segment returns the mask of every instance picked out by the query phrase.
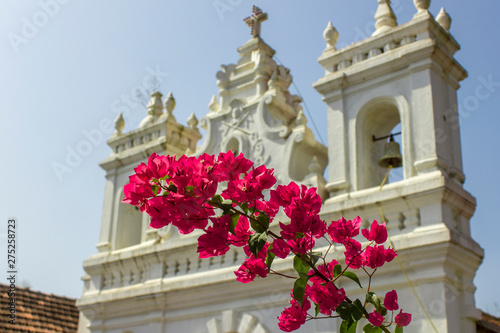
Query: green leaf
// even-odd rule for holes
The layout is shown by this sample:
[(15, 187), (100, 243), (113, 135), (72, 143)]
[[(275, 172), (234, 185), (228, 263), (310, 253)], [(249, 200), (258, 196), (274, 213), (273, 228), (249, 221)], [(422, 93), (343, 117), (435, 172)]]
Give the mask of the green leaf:
[(305, 275), (301, 275), (301, 277), (297, 279), (296, 280), (294, 284), (293, 291), (293, 296), (296, 301), (301, 305), (302, 305), (304, 298), (305, 290), (307, 283), (308, 279), (308, 275), (307, 278)]
[(249, 236), (249, 247), (251, 252), (256, 256), (264, 246), (266, 244), (267, 240), (267, 233), (259, 233), (257, 232)]
[(232, 205), (233, 204), (225, 202), (228, 200), (223, 200), (225, 201), (220, 204), (219, 209), (220, 207), (223, 211), (222, 215), (226, 215), (229, 214), (232, 208)]
[(333, 273), (334, 277), (337, 277), (342, 272), (342, 268), (340, 264), (337, 264), (333, 269)]
[(186, 192), (187, 190), (188, 192), (193, 190), (194, 188), (194, 186), (186, 186), (185, 188)]
[(357, 327), (358, 321), (354, 321), (348, 328), (347, 333), (356, 333), (356, 329)]
[(380, 312), (379, 310), (381, 309), (381, 305), (380, 301), (377, 296), (376, 296), (374, 292), (370, 292), (366, 294), (366, 298), (367, 302), (368, 302), (374, 305), (376, 309), (376, 310)]
[(366, 324), (363, 328), (363, 332), (368, 333), (378, 333), (382, 332), (382, 329), (380, 327), (376, 327), (371, 324)]
[(249, 208), (248, 209), (249, 203), (247, 202), (245, 202), (240, 205), (240, 206), (245, 213), (246, 214), (248, 214)]
[(360, 288), (363, 288), (360, 283), (360, 281), (356, 274), (352, 272), (348, 271), (345, 271), (342, 275), (352, 280), (358, 284)]
[(314, 265), (315, 264), (316, 264), (319, 259), (322, 258), (322, 252), (318, 251), (314, 252), (312, 252), (311, 255), (311, 259)]
[(300, 256), (296, 255), (294, 258), (293, 262), (293, 266), (296, 271), (300, 274), (301, 273), (308, 274), (309, 270), (310, 270), (310, 266), (301, 259)]
[(319, 313), (319, 305), (316, 303), (314, 303), (315, 309), (315, 317), (317, 317)]
[(396, 326), (395, 331), (395, 333), (403, 333), (403, 327)]
[(386, 316), (387, 314), (387, 310), (384, 306), (381, 306), (380, 310), (379, 308), (379, 311), (382, 316)]
[(352, 319), (348, 320), (343, 320), (340, 327), (340, 333), (356, 333), (357, 322), (356, 321), (352, 321)]
[(351, 314), (353, 318), (355, 321), (359, 321), (363, 316), (363, 306), (360, 300), (358, 299), (357, 299), (353, 302), (353, 306), (351, 308)]
[(343, 320), (350, 320), (352, 319), (351, 314), (351, 304), (345, 301), (344, 301), (340, 303), (335, 310), (340, 316)]
[(255, 217), (253, 217), (249, 219), (250, 224), (253, 230), (260, 233), (265, 232), (266, 230), (261, 224), (258, 220), (255, 219)]
[(266, 213), (260, 212), (258, 216), (258, 221), (261, 223), (259, 224), (261, 228), (265, 228), (263, 229), (265, 230), (269, 229), (269, 218)]
[(347, 333), (347, 321), (343, 320), (340, 327), (339, 333)]
[(235, 227), (236, 227), (240, 217), (240, 215), (241, 214), (237, 213), (233, 215), (231, 215), (230, 227), (229, 230), (234, 236), (235, 234)]
[(217, 194), (213, 196), (212, 201), (214, 201), (222, 203), (223, 201), (223, 199), (221, 195)]
[(159, 186), (155, 185), (153, 185), (152, 184), (151, 189), (155, 197), (158, 195), (160, 189)]
[(267, 250), (266, 263), (268, 270), (270, 270), (270, 268), (275, 257), (275, 255), (272, 251), (271, 253), (272, 248), (272, 244), (270, 244)]

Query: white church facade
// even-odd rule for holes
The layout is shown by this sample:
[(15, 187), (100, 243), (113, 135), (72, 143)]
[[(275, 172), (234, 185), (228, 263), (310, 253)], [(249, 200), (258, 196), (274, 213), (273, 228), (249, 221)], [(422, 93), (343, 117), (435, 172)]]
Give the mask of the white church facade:
[[(289, 70), (272, 59), (275, 52), (261, 37), (260, 24), (268, 15), (256, 8), (247, 21), (252, 28), (252, 38), (238, 49), (239, 57), (235, 64), (224, 65), (216, 75), (219, 94), (213, 97), (206, 115), (198, 121), (193, 114), (183, 126), (174, 117), (175, 99), (170, 93), (163, 102), (161, 93), (154, 92), (147, 107), (147, 115), (137, 129), (123, 134), (124, 118), (117, 117), (115, 131), (108, 142), (112, 152), (100, 165), (106, 172), (105, 195), (98, 251), (84, 262), (84, 291), (77, 304), (81, 312), (79, 333), (158, 333), (173, 332), (206, 333), (262, 333), (280, 332), (276, 318), (288, 303), (292, 282), (274, 275), (245, 285), (237, 282), (233, 273), (245, 257), (241, 249), (233, 249), (219, 258), (197, 259), (197, 235), (181, 235), (169, 226), (158, 230), (149, 228), (149, 217), (130, 205), (122, 204), (123, 189), (135, 167), (152, 153), (197, 155), (231, 150), (243, 153), (256, 163), (274, 168), (280, 185), (292, 181), (316, 187), (323, 200), (322, 218), (327, 221), (360, 216), (367, 223), (384, 215), (398, 258), (378, 271), (372, 285), (373, 290), (382, 293), (397, 288), (405, 311), (413, 314), (412, 323), (404, 332), (474, 333), (481, 313), (475, 306), (473, 279), (483, 257), (483, 249), (471, 238), (469, 221), (475, 210), (475, 198), (465, 190), (457, 109), (457, 89), (468, 73), (453, 57), (460, 47), (449, 31), (451, 19), (443, 10), (435, 17), (428, 12), (430, 0), (415, 0), (416, 13), (410, 22), (398, 25), (389, 0), (378, 0), (375, 31), (371, 37), (340, 49), (336, 48), (338, 33), (329, 22), (324, 33), (326, 47), (318, 60), (326, 72), (314, 85), (326, 104), (328, 131), (327, 147), (315, 140), (302, 109), (300, 97), (289, 92), (292, 79)], [(403, 179), (380, 186), (388, 170), (377, 163), (384, 153), (384, 140), (373, 140), (389, 136), (396, 128), (400, 128)], [(298, 332), (338, 332), (339, 320), (317, 320), (306, 323)], [(274, 263), (276, 270), (286, 273), (291, 269), (291, 257)], [(343, 286), (356, 297), (359, 292), (352, 283)], [(341, 261), (343, 252), (340, 247), (331, 255)], [(206, 131), (204, 142), (198, 143), (202, 136), (198, 127)], [(328, 165), (328, 181), (323, 175)]]

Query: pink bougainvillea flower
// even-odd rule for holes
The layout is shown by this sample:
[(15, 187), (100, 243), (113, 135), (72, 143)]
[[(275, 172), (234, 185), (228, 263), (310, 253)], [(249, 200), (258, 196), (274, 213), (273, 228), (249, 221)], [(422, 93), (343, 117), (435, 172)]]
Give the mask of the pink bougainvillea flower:
[(273, 242), (273, 246), (271, 252), (272, 252), (277, 256), (280, 258), (286, 258), (290, 252), (290, 247), (287, 243), (287, 242), (281, 239), (275, 239)]
[(121, 202), (137, 206), (139, 206), (142, 212), (146, 211), (149, 206), (148, 199), (155, 196), (154, 195), (151, 189), (151, 186), (147, 184), (128, 183), (128, 184), (124, 186), (124, 197)]
[(130, 181), (136, 183), (141, 183), (148, 184), (150, 180), (153, 176), (149, 169), (147, 165), (143, 163), (140, 163), (135, 169), (134, 167), (135, 174), (129, 177)]
[(364, 266), (368, 266), (373, 269), (383, 266), (385, 262), (385, 255), (383, 247), (379, 246), (368, 246), (362, 255), (363, 257)]
[(392, 311), (397, 310), (399, 309), (397, 292), (394, 290), (392, 290), (385, 295), (384, 300), (384, 306), (387, 310)]
[(253, 259), (245, 259), (244, 263), (240, 267), (238, 270), (233, 273), (237, 276), (237, 281), (244, 283), (248, 283), (254, 280), (258, 276), (265, 278), (268, 272), (267, 266), (263, 260), (259, 258), (255, 258)]
[(273, 218), (275, 217), (279, 210), (279, 205), (278, 205), (274, 202), (270, 201), (266, 201), (258, 200), (255, 203), (255, 208), (257, 208), (257, 210), (261, 211), (267, 214), (268, 217)]
[(337, 221), (333, 221), (328, 228), (327, 232), (331, 239), (335, 242), (343, 244), (351, 238), (357, 236), (359, 233), (359, 229), (362, 221), (360, 217), (356, 217), (353, 221), (344, 219), (343, 217)]
[[(318, 271), (325, 277), (328, 279), (333, 279), (333, 270), (335, 266), (339, 264), (337, 260), (332, 260), (328, 265), (324, 265), (324, 264), (317, 266)], [(322, 277), (318, 276), (314, 270), (310, 270), (308, 274), (310, 275), (309, 281), (313, 283), (325, 283), (324, 279)]]
[(361, 243), (353, 239), (348, 238), (350, 239), (346, 240), (344, 245), (346, 250), (344, 253), (346, 265), (353, 269), (359, 269), (363, 264), (363, 259), (361, 251), (362, 248)]
[(270, 244), (266, 243), (262, 249), (258, 252), (256, 256), (251, 252), (248, 243), (243, 249), (244, 251), (249, 258), (245, 259), (243, 263), (238, 270), (234, 272), (239, 282), (246, 283), (253, 281), (257, 276), (266, 277), (268, 273), (268, 269), (265, 261), (267, 256), (267, 252)]
[(400, 327), (403, 327), (409, 325), (411, 321), (412, 317), (412, 315), (411, 314), (402, 312), (402, 310), (400, 310), (400, 313), (396, 315), (395, 319), (395, 323)]
[(324, 221), (320, 219), (318, 215), (312, 215), (294, 214), (291, 216), (291, 220), (289, 224), (285, 224), (280, 222), (281, 232), (282, 237), (289, 240), (298, 238), (302, 238), (306, 234), (312, 235), (315, 239), (322, 237), (326, 231), (326, 225)]
[(306, 285), (306, 293), (314, 303), (318, 304), (318, 308), (320, 313), (327, 315), (331, 315), (335, 310), (340, 303), (345, 300), (346, 296), (345, 292), (343, 288), (339, 289), (331, 282), (322, 281), (322, 282), (313, 283), (313, 285)]
[(150, 226), (154, 228), (160, 228), (171, 223), (178, 228), (180, 233), (184, 234), (188, 234), (197, 229), (204, 229), (208, 223), (208, 218), (215, 213), (212, 208), (201, 205), (191, 198), (187, 198), (181, 195), (174, 193), (169, 193), (167, 197), (163, 196), (153, 198), (149, 200), (149, 205), (147, 212), (151, 217), (151, 221)]
[(311, 234), (307, 234), (303, 236), (305, 237), (299, 238), (291, 239), (287, 241), (287, 242), (291, 249), (291, 252), (298, 254), (305, 254), (311, 250), (315, 245), (315, 241)]
[(380, 244), (384, 243), (387, 239), (387, 232), (386, 225), (387, 224), (383, 223), (379, 225), (377, 221), (375, 220), (374, 220), (371, 226), (369, 232), (368, 229), (364, 229), (363, 228), (362, 233), (365, 238), (370, 241), (374, 241), (378, 244)]
[(176, 155), (170, 156), (161, 156), (154, 153), (148, 158), (148, 168), (150, 173), (154, 178), (159, 179), (165, 177), (170, 171), (171, 164), (175, 162)]
[(284, 211), (287, 216), (291, 218), (294, 214), (298, 217), (315, 215), (319, 213), (322, 204), (321, 199), (317, 193), (316, 187), (308, 188), (304, 185), (301, 185), (300, 190), (294, 182), (292, 182), (286, 187), (278, 187), (280, 190), (271, 191), (271, 201), (275, 202), (279, 205), (284, 207)]
[(271, 201), (281, 206), (285, 207), (290, 205), (293, 199), (299, 197), (300, 191), (299, 187), (296, 183), (292, 181), (287, 185), (278, 185), (277, 189), (270, 192), (271, 196)]
[[(192, 195), (196, 197), (200, 198), (204, 200), (209, 200), (215, 195), (217, 190), (218, 182), (207, 178), (197, 177), (199, 178), (193, 178), (191, 182), (192, 186), (194, 186)], [(184, 193), (186, 191), (181, 191)]]
[(231, 219), (229, 215), (226, 215), (219, 218), (212, 218), (213, 225), (208, 227), (203, 235), (198, 238), (198, 246), (197, 251), (199, 254), (199, 258), (205, 258), (223, 255), (229, 250), (228, 242), (229, 230), (229, 224)]
[(301, 191), (300, 200), (292, 202), (293, 207), (293, 203), (302, 209), (307, 211), (311, 214), (317, 214), (320, 212), (322, 204), (321, 198), (317, 192), (317, 188), (313, 187), (308, 188), (307, 186), (301, 184)]
[(305, 299), (302, 306), (294, 299), (292, 298), (290, 307), (284, 309), (284, 310), (278, 318), (279, 322), (278, 325), (281, 330), (285, 332), (291, 332), (298, 329), (302, 325), (304, 324), (307, 318), (307, 312), (311, 307), (310, 300)]
[(183, 216), (171, 222), (175, 226), (176, 226), (181, 234), (188, 234), (197, 229), (203, 229), (207, 226), (209, 217), (206, 210), (200, 210), (197, 214), (188, 216)]
[(199, 171), (197, 173), (201, 176), (207, 177), (212, 179), (216, 179), (219, 174), (219, 170), (217, 162), (215, 158), (215, 155), (209, 155), (205, 153), (198, 157), (198, 162), (196, 166), (198, 170)]
[(249, 229), (249, 223), (248, 219), (244, 216), (240, 215), (239, 219), (237, 223), (234, 232), (235, 232), (233, 236), (233, 234), (229, 234), (229, 240), (233, 246), (234, 245), (240, 247), (247, 245), (249, 236), (254, 232), (250, 230)]
[(222, 192), (222, 196), (226, 199), (234, 200), (240, 202), (252, 202), (264, 198), (263, 191), (272, 187), (276, 183), (276, 179), (273, 175), (274, 173), (274, 169), (268, 169), (263, 165), (255, 169), (254, 169), (247, 174), (243, 179), (229, 180), (227, 185), (227, 189)]
[(220, 153), (217, 160), (218, 162), (218, 166), (222, 180), (235, 180), (239, 179), (241, 174), (247, 172), (254, 163), (244, 157), (243, 153), (240, 153), (236, 158), (231, 150), (226, 153)]
[(381, 326), (384, 320), (384, 316), (383, 316), (379, 313), (375, 311), (373, 311), (373, 312), (369, 314), (369, 318), (368, 319), (370, 323), (374, 326), (378, 327)]
[(384, 250), (385, 257), (386, 262), (391, 262), (397, 255), (393, 248), (389, 248)]
[(227, 185), (227, 189), (222, 192), (222, 197), (240, 202), (251, 202), (260, 199), (264, 197), (261, 190), (260, 185), (256, 182), (252, 182), (246, 179), (238, 179), (240, 180), (229, 181)]
[(193, 163), (197, 163), (191, 158), (187, 157), (184, 155), (179, 158), (172, 168), (171, 176), (172, 177), (168, 179), (168, 183), (176, 186), (173, 192), (177, 193), (183, 193), (186, 186), (190, 185), (194, 177), (194, 167)]
[(377, 245), (373, 246), (368, 246), (362, 255), (363, 259), (363, 265), (368, 266), (373, 269), (384, 266), (385, 262), (389, 262), (393, 260), (396, 255), (393, 249), (387, 249), (382, 245), (380, 246)]
[(269, 169), (262, 165), (252, 170), (244, 178), (250, 181), (250, 182), (258, 184), (260, 191), (271, 188), (275, 184), (277, 180), (274, 176), (274, 169)]
[(244, 265), (241, 265), (237, 271), (234, 271), (235, 277), (236, 275), (236, 280), (242, 283), (248, 283), (254, 280), (256, 276), (256, 274), (252, 272), (249, 268)]

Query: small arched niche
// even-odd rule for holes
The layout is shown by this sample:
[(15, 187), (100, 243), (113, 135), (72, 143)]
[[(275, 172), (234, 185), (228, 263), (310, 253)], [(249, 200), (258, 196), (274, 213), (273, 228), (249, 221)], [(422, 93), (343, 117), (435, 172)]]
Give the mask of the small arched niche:
[(123, 190), (119, 190), (117, 198), (118, 212), (115, 228), (115, 238), (114, 249), (116, 250), (139, 244), (141, 242), (142, 232), (142, 225), (143, 213), (135, 206), (128, 204), (122, 203), (120, 199), (124, 197)]
[[(401, 119), (399, 110), (393, 101), (388, 98), (384, 98), (377, 101), (370, 102), (358, 115), (356, 132), (357, 130), (357, 190), (380, 186), (389, 169), (378, 166), (378, 162), (385, 153), (385, 145), (388, 139), (383, 139), (374, 141), (373, 138), (380, 138), (388, 136), (392, 133), (401, 132)], [(395, 169), (390, 173), (395, 175), (390, 180), (395, 181), (403, 179), (402, 169)], [(399, 143), (404, 136), (402, 134), (394, 137), (394, 140)]]
[(227, 143), (225, 149), (226, 147), (225, 151), (232, 151), (232, 152), (234, 156), (238, 156), (239, 155), (241, 151), (240, 142), (234, 137), (232, 137)]

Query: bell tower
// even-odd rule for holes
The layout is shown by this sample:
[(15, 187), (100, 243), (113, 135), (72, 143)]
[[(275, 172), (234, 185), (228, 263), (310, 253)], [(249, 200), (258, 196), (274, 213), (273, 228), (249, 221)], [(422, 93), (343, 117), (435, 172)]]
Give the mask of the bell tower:
[[(338, 31), (329, 23), (324, 33), (326, 48), (318, 59), (326, 73), (313, 85), (327, 103), (329, 178), (326, 188), (330, 197), (325, 201), (323, 212), (326, 219), (350, 218), (360, 215), (364, 221), (385, 218), (401, 264), (409, 280), (409, 285), (397, 263), (393, 263), (393, 272), (378, 275), (379, 287), (402, 290), (402, 298), (410, 300), (414, 317), (411, 332), (476, 332), (475, 325), (479, 312), (475, 307), (473, 278), (483, 256), (483, 251), (471, 237), (469, 221), (474, 212), (476, 204), (475, 198), (463, 188), (465, 178), (463, 173), (457, 104), (457, 93), (459, 82), (467, 77), (467, 72), (453, 57), (460, 47), (450, 32), (451, 17), (443, 10), (435, 17), (427, 11), (431, 1), (415, 0), (416, 13), (410, 22), (399, 25), (388, 0), (379, 0), (375, 18), (375, 31), (371, 37), (337, 50)], [(384, 154), (384, 141), (373, 138), (387, 137), (400, 131), (402, 180), (380, 186), (389, 170), (378, 163)], [(419, 306), (412, 288), (424, 307)]]
[(154, 152), (161, 154), (184, 154), (189, 149), (194, 150), (197, 142), (201, 137), (197, 126), (198, 122), (193, 113), (189, 118), (187, 127), (178, 123), (173, 113), (175, 106), (175, 99), (170, 92), (162, 103), (162, 93), (155, 91), (151, 95), (147, 108), (146, 116), (139, 125), (138, 129), (122, 134), (125, 122), (120, 113), (115, 121), (115, 131), (107, 142), (113, 153), (99, 164), (106, 172), (106, 186), (100, 237), (97, 249), (101, 252), (106, 252), (123, 249), (155, 239), (157, 231), (149, 228), (149, 217), (141, 212), (133, 206), (121, 204), (123, 196), (123, 188), (128, 182), (128, 176), (133, 173), (133, 168), (148, 158)]

